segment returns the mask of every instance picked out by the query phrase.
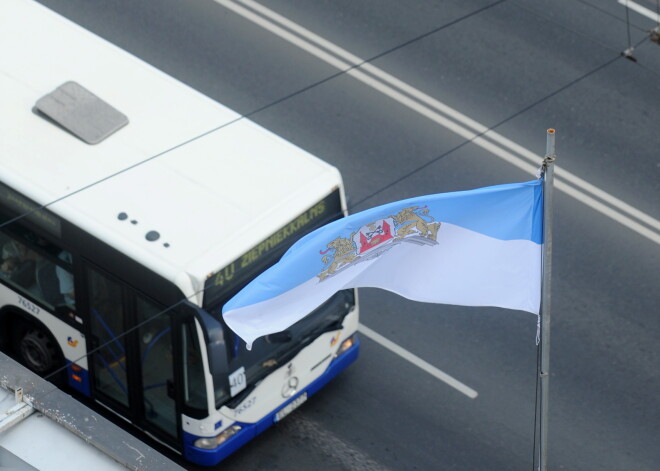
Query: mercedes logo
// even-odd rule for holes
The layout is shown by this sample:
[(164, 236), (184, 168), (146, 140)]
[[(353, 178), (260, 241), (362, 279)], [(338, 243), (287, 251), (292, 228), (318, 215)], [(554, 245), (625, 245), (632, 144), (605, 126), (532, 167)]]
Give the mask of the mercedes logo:
[(297, 392), (297, 388), (299, 383), (298, 377), (292, 376), (286, 381), (282, 389), (282, 397), (287, 398), (293, 396)]

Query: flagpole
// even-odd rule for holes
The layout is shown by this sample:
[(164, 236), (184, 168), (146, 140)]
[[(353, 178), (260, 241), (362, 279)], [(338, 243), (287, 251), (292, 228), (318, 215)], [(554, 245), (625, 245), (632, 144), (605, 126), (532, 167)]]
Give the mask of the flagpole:
[(551, 295), (552, 249), (552, 228), (553, 194), (554, 163), (556, 159), (555, 150), (555, 129), (547, 129), (547, 136), (546, 153), (543, 163), (543, 270), (541, 298), (541, 365), (539, 373), (539, 378), (541, 385), (540, 412), (540, 446), (539, 469), (543, 471), (547, 471), (548, 404), (549, 398), (549, 364), (550, 342)]

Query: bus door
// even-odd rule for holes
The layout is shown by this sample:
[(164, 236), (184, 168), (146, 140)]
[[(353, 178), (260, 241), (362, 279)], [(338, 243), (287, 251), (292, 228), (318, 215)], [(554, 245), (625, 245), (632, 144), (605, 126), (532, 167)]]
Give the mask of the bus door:
[(117, 280), (88, 265), (85, 269), (86, 276), (92, 347), (97, 350), (91, 355), (90, 373), (93, 386), (93, 396), (98, 401), (164, 441), (178, 448), (178, 416), (174, 388), (174, 369), (173, 320), (171, 314), (151, 301), (141, 296)]

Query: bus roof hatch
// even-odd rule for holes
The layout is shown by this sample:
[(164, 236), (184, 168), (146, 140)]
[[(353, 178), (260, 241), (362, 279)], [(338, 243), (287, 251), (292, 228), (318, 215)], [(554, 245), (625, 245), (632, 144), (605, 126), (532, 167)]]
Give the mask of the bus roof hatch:
[(128, 123), (128, 118), (122, 113), (77, 83), (69, 80), (38, 100), (35, 105), (37, 110), (51, 120), (88, 144), (95, 144), (99, 143), (124, 126)]

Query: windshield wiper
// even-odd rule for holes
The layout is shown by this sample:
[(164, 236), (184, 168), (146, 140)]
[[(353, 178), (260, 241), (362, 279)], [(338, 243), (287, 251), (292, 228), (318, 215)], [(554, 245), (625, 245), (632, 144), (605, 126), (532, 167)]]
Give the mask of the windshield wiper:
[(286, 343), (290, 342), (293, 338), (292, 334), (288, 329), (283, 331), (266, 335), (265, 340), (266, 342), (271, 344), (280, 343)]

